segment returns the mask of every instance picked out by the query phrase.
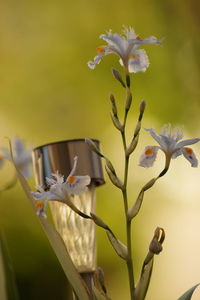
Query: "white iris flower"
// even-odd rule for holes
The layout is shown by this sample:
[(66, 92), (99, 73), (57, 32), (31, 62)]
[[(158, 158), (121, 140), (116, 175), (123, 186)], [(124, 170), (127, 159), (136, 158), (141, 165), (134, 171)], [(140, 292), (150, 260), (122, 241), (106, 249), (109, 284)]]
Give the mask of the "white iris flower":
[[(74, 176), (74, 174), (76, 170), (78, 157), (74, 157), (74, 164), (72, 169), (69, 175), (65, 181), (63, 176), (57, 173), (56, 174), (52, 174), (52, 178), (46, 178), (47, 183), (49, 187), (49, 189), (44, 191), (43, 187), (39, 186), (36, 187), (38, 191), (36, 192), (32, 192), (33, 197), (37, 200), (39, 200), (36, 206), (38, 210), (37, 214), (41, 216), (46, 216), (45, 212), (46, 206), (48, 201), (57, 201), (68, 204), (70, 194), (71, 195), (78, 195), (83, 193), (87, 190), (87, 186), (89, 185), (91, 180), (90, 176), (86, 175), (87, 176)], [(41, 199), (45, 199), (43, 200), (41, 202)]]
[[(19, 169), (25, 178), (28, 178), (32, 176), (32, 158), (31, 154), (32, 152), (32, 148), (30, 147), (26, 149), (24, 143), (20, 138), (16, 137), (12, 139), (13, 159), (16, 165)], [(0, 150), (0, 167), (2, 167), (6, 160), (8, 160), (12, 162), (11, 154), (9, 149), (5, 147), (1, 147)]]
[(180, 140), (184, 137), (180, 129), (176, 128), (172, 131), (171, 125), (169, 124), (164, 126), (160, 134), (156, 134), (153, 128), (144, 129), (149, 132), (154, 139), (160, 146), (149, 146), (145, 147), (144, 151), (140, 158), (139, 165), (147, 168), (152, 166), (156, 159), (157, 153), (159, 149), (164, 152), (168, 161), (179, 156), (179, 155), (183, 155), (190, 163), (192, 167), (198, 167), (198, 161), (192, 149), (186, 146), (194, 144), (200, 141), (200, 138), (188, 139), (181, 141)]
[(93, 70), (100, 62), (103, 57), (109, 54), (116, 54), (120, 58), (119, 62), (125, 68), (126, 72), (134, 73), (141, 72), (145, 72), (148, 66), (149, 66), (149, 62), (148, 57), (144, 49), (138, 49), (139, 45), (150, 44), (162, 44), (156, 37), (152, 36), (145, 39), (141, 39), (135, 32), (133, 28), (129, 27), (129, 28), (124, 27), (122, 35), (116, 33), (112, 33), (111, 30), (105, 34), (100, 35), (100, 38), (107, 42), (107, 45), (101, 46), (97, 48), (97, 56), (94, 57), (94, 61), (89, 61), (88, 66)]

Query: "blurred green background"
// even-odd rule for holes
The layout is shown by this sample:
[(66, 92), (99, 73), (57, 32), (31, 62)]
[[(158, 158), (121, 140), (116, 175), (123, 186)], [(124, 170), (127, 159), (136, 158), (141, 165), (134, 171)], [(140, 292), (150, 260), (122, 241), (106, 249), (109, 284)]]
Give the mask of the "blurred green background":
[[(122, 25), (133, 26), (136, 32), (143, 37), (154, 35), (159, 38), (165, 38), (162, 46), (145, 46), (151, 63), (146, 73), (142, 73), (132, 76), (134, 104), (128, 124), (130, 137), (134, 126), (140, 100), (145, 99), (148, 104), (143, 124), (144, 128), (154, 126), (159, 130), (163, 123), (184, 124), (186, 138), (199, 136), (200, 88), (200, 2), (196, 0), (175, 0), (107, 1), (103, 0), (51, 1), (22, 1), (3, 0), (1, 4), (0, 15), (0, 66), (0, 94), (1, 108), (0, 112), (1, 144), (6, 145), (5, 136), (13, 137), (18, 136), (35, 146), (64, 139), (91, 137), (99, 139), (102, 143), (103, 150), (113, 161), (120, 175), (123, 171), (122, 156), (119, 135), (112, 126), (109, 116), (109, 93), (114, 92), (120, 109), (123, 107), (123, 90), (110, 73), (111, 67), (119, 68), (117, 56), (107, 56), (93, 72), (87, 66), (87, 61), (93, 59), (97, 47), (103, 42), (98, 39), (99, 35), (111, 28), (117, 32), (121, 31)], [(200, 281), (200, 212), (199, 169), (192, 169), (184, 159), (180, 158), (173, 162), (170, 172), (146, 195), (142, 211), (133, 224), (133, 241), (136, 272), (138, 276), (154, 230), (158, 225), (165, 228), (167, 237), (164, 246), (164, 250), (156, 259), (152, 280), (147, 300), (163, 300), (176, 299), (187, 289)], [(0, 227), (5, 230), (19, 289), (20, 299), (39, 300), (68, 299), (65, 276), (19, 185), (0, 195)], [(103, 231), (98, 230), (98, 259), (105, 272), (109, 294), (114, 300), (128, 299), (128, 288), (126, 268), (111, 248)], [(113, 188), (107, 179), (107, 184), (97, 190), (97, 212), (113, 229), (125, 243), (123, 209), (120, 193)], [(154, 168), (146, 170), (137, 166), (139, 155), (146, 143), (154, 143), (146, 132), (142, 132), (140, 143), (130, 166), (130, 203), (132, 203), (143, 184), (162, 169), (163, 159), (161, 153)], [(2, 171), (0, 176), (2, 185), (12, 177), (13, 168), (6, 166)], [(195, 144), (196, 155), (200, 158), (200, 146)], [(194, 300), (199, 298), (200, 294), (197, 290)]]

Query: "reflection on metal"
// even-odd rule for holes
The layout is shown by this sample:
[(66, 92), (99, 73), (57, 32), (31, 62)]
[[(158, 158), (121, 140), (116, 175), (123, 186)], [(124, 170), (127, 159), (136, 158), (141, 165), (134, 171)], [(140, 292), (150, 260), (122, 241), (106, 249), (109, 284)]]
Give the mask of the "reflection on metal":
[[(100, 157), (95, 153), (90, 150), (86, 143), (84, 139), (79, 139), (73, 140), (64, 141), (53, 143), (38, 147), (33, 150), (33, 160), (34, 168), (36, 179), (36, 183), (42, 185), (46, 186), (46, 177), (51, 177), (52, 173), (58, 172), (63, 175), (64, 175), (65, 180), (70, 172), (74, 163), (74, 157), (78, 155), (78, 163), (75, 175), (89, 175), (91, 178), (91, 182), (97, 186), (105, 183), (103, 175)], [(99, 143), (96, 139), (92, 141), (99, 147)]]
[[(51, 177), (51, 174), (57, 172), (67, 178), (72, 168), (74, 161), (74, 157), (78, 155), (78, 160), (77, 169), (75, 175), (89, 175), (91, 178), (91, 183), (87, 190), (84, 194), (71, 196), (71, 200), (77, 208), (86, 214), (95, 213), (95, 187), (104, 183), (101, 161), (98, 155), (90, 150), (84, 140), (81, 139), (77, 140), (72, 140), (49, 144), (33, 149), (33, 161), (36, 179), (36, 183), (47, 187), (46, 182), (46, 177)], [(51, 202), (50, 205), (52, 214), (56, 228), (62, 237), (68, 250), (73, 262), (80, 273), (87, 272), (93, 272), (96, 268), (96, 241), (95, 224), (90, 220), (82, 218), (71, 210), (67, 205), (56, 202)], [(97, 140), (93, 140), (96, 144), (99, 148), (99, 143)]]

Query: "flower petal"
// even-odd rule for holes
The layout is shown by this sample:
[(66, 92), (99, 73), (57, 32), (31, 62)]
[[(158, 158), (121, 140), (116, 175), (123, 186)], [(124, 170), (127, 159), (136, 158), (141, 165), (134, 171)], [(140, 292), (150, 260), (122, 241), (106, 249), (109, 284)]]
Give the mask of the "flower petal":
[(90, 184), (91, 180), (90, 176), (86, 175), (87, 176), (69, 176), (66, 181), (67, 191), (68, 189), (69, 194), (80, 194), (84, 193), (87, 189), (87, 186)]
[(200, 138), (195, 138), (193, 139), (187, 139), (182, 141), (178, 143), (177, 144), (177, 148), (181, 148), (185, 146), (194, 144), (200, 141)]
[(130, 73), (145, 72), (150, 63), (147, 55), (145, 51), (146, 50), (141, 49), (139, 50), (134, 50), (134, 51), (130, 57), (128, 61), (128, 68)]
[(157, 152), (159, 148), (158, 146), (146, 146), (143, 153), (140, 158), (139, 165), (140, 166), (147, 168), (151, 167), (155, 161), (156, 160)]
[(162, 141), (159, 135), (156, 134), (153, 128), (147, 129), (145, 127), (145, 130), (149, 132), (154, 139), (154, 140), (158, 141), (157, 142), (161, 147), (162, 149), (163, 143), (162, 145)]
[(191, 163), (191, 167), (197, 167), (198, 165), (198, 161), (192, 149), (188, 147), (184, 147), (183, 149), (182, 147), (182, 152), (185, 158)]

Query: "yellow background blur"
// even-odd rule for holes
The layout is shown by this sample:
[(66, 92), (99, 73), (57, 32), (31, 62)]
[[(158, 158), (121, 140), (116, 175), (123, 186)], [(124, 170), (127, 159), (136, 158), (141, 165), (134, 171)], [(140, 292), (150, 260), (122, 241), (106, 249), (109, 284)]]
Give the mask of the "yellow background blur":
[[(200, 40), (200, 2), (196, 0), (151, 0), (129, 1), (83, 0), (71, 1), (5, 0), (1, 3), (0, 16), (0, 98), (1, 107), (0, 112), (1, 144), (6, 145), (5, 136), (13, 137), (18, 136), (35, 146), (59, 140), (85, 137), (96, 138), (101, 141), (103, 150), (113, 161), (119, 174), (123, 174), (122, 155), (119, 135), (112, 126), (109, 116), (109, 92), (115, 93), (119, 108), (123, 107), (123, 90), (110, 73), (111, 67), (119, 68), (117, 56), (107, 56), (93, 72), (87, 66), (87, 61), (93, 59), (97, 47), (103, 43), (97, 37), (110, 28), (117, 32), (121, 31), (122, 25), (133, 26), (138, 34), (142, 37), (154, 36), (165, 39), (162, 46), (145, 46), (151, 63), (146, 73), (132, 76), (134, 103), (128, 124), (130, 137), (134, 126), (140, 100), (145, 99), (148, 105), (142, 125), (148, 128), (154, 126), (159, 131), (163, 123), (184, 124), (186, 139), (200, 136), (199, 102), (200, 90)], [(191, 168), (186, 160), (181, 157), (174, 161), (168, 174), (146, 193), (145, 200), (140, 214), (133, 223), (133, 240), (136, 271), (138, 275), (156, 225), (166, 229), (166, 239), (163, 252), (155, 260), (154, 270), (147, 300), (167, 300), (176, 299), (186, 290), (200, 281), (200, 193), (199, 188), (200, 170)], [(21, 299), (61, 299), (67, 299), (65, 276), (38, 223), (19, 185), (13, 189), (0, 195), (0, 225), (5, 231), (17, 279)], [(99, 263), (105, 271), (108, 291), (113, 300), (128, 299), (128, 286), (126, 269), (123, 263), (114, 253), (103, 231), (98, 230)], [(121, 195), (108, 183), (97, 191), (97, 204), (98, 214), (110, 225), (121, 240), (125, 243), (123, 209)], [(139, 145), (130, 166), (129, 197), (132, 204), (143, 184), (162, 169), (164, 161), (161, 153), (154, 168), (146, 170), (137, 166), (139, 155), (146, 143), (155, 144), (145, 131), (142, 131)], [(13, 170), (8, 166), (2, 170), (1, 179), (2, 184), (11, 178)], [(200, 160), (200, 147), (197, 143), (193, 148)], [(193, 299), (199, 299), (200, 294), (198, 290)]]

